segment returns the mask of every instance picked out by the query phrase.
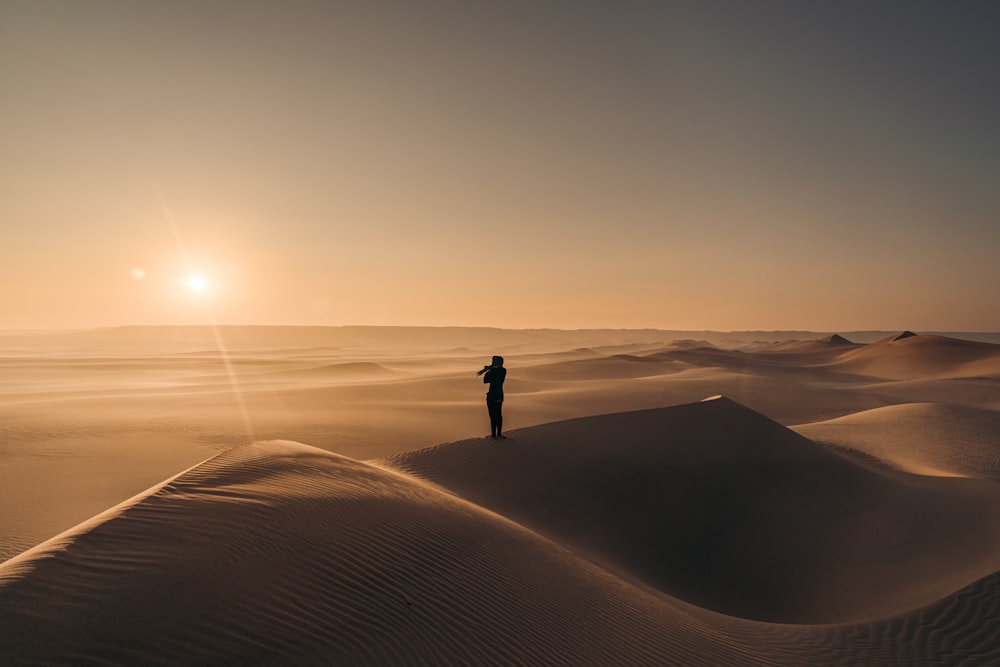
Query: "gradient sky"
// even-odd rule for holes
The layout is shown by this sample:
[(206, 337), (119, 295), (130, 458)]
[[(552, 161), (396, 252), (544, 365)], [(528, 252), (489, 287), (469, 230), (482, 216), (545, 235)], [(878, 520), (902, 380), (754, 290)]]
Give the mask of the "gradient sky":
[(707, 329), (916, 329), (1000, 331), (1000, 2), (979, 1), (485, 2), (147, 2), (3, 0), (0, 14), (0, 328), (54, 328), (139, 324), (380, 324)]

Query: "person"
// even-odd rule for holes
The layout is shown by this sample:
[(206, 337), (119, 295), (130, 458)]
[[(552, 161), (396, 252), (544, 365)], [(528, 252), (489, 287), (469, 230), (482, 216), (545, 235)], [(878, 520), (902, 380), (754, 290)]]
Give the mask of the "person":
[(502, 432), (502, 405), (504, 397), (503, 386), (506, 375), (506, 370), (503, 366), (504, 359), (500, 356), (493, 356), (491, 365), (484, 366), (477, 374), (483, 375), (483, 382), (490, 384), (486, 396), (486, 401), (491, 423), (491, 438), (496, 439), (506, 439)]

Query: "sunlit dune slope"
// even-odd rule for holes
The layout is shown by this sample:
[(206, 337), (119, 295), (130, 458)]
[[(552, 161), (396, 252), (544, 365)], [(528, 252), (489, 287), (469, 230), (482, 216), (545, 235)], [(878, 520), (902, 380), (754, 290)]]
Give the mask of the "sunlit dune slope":
[(793, 427), (795, 431), (812, 439), (864, 452), (902, 469), (918, 473), (968, 476), (1000, 481), (1000, 412), (961, 406), (923, 403), (884, 407), (822, 422)]
[(759, 374), (821, 378), (840, 381), (870, 382), (874, 378), (897, 379), (921, 379), (1000, 377), (1000, 345), (929, 334), (922, 335), (905, 332), (864, 346), (837, 335), (815, 340), (794, 340), (777, 343), (754, 343), (735, 350), (710, 347), (668, 348), (645, 356), (651, 359), (680, 362), (700, 367), (714, 367)]
[(987, 482), (918, 477), (862, 467), (730, 400), (722, 398), (689, 405), (571, 420), (515, 431), (507, 441), (470, 440), (390, 457), (387, 461), (572, 546), (671, 595), (730, 615), (786, 622), (841, 622), (881, 616), (930, 602), (1000, 567), (1000, 489)]
[(971, 377), (1000, 375), (1000, 345), (989, 343), (964, 340), (929, 334), (919, 335), (910, 334), (891, 337), (844, 353), (835, 363), (836, 368), (851, 372), (887, 378)]
[(0, 566), (0, 655), (4, 664), (63, 665), (452, 664), (795, 664), (777, 648), (765, 657), (673, 604), (628, 584), (530, 531), (423, 483), (374, 466), (294, 443), (272, 442), (236, 448), (111, 511)]

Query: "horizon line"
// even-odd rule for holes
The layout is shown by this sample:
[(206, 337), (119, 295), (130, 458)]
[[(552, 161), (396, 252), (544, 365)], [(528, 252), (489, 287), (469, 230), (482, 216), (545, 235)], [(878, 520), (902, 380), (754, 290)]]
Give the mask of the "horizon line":
[(957, 333), (1000, 334), (1000, 330), (947, 328), (916, 328), (910, 327), (821, 329), (799, 328), (756, 328), (734, 329), (692, 328), (667, 328), (654, 326), (626, 327), (559, 327), (551, 326), (511, 327), (453, 324), (436, 325), (424, 324), (226, 324), (186, 323), (182, 324), (126, 324), (73, 327), (32, 327), (0, 328), (0, 334), (65, 333), (120, 329), (157, 328), (242, 328), (335, 329), (358, 328), (389, 329), (471, 329), (501, 331), (560, 331), (573, 332), (596, 331), (648, 331), (706, 333), (820, 333), (888, 333), (909, 331), (916, 333)]

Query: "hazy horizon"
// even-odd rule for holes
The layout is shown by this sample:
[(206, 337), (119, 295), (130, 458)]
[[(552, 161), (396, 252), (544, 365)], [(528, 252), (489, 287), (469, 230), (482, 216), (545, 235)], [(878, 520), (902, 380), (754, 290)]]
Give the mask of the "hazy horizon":
[(260, 351), (302, 348), (334, 354), (349, 350), (390, 351), (394, 354), (419, 351), (435, 354), (487, 355), (497, 353), (516, 355), (564, 350), (589, 350), (609, 354), (665, 349), (675, 345), (729, 349), (756, 349), (755, 345), (796, 341), (827, 341), (834, 334), (851, 343), (864, 345), (892, 340), (904, 332), (953, 340), (1000, 344), (1000, 332), (896, 329), (892, 330), (853, 330), (817, 331), (797, 329), (783, 330), (686, 330), (647, 328), (519, 328), (456, 326), (320, 325), (204, 325), (132, 325), (78, 329), (0, 330), (0, 344), (13, 358), (26, 353), (41, 353), (45, 350), (82, 351), (133, 355), (220, 351), (235, 354), (252, 350)]
[(80, 327), (18, 328), (0, 328), (0, 333), (62, 332), (67, 333), (123, 329), (151, 329), (174, 328), (207, 329), (269, 328), (308, 329), (411, 329), (415, 330), (438, 329), (456, 329), (506, 331), (548, 331), (571, 332), (600, 331), (685, 333), (699, 333), (706, 332), (723, 334), (756, 333), (837, 334), (842, 333), (882, 333), (887, 334), (907, 332), (930, 334), (1000, 334), (998, 330), (961, 330), (941, 328), (916, 329), (912, 327), (850, 329), (846, 328), (827, 329), (789, 328), (685, 329), (654, 327), (562, 327), (540, 326), (518, 327), (451, 324), (362, 324), (355, 323), (337, 324), (249, 324), (236, 322), (221, 324), (191, 322), (174, 324), (159, 323), (137, 324), (120, 324)]
[(863, 330), (1000, 331), (1000, 283), (995, 254), (1000, 244), (1000, 196), (994, 182), (1000, 159), (1000, 6), (973, 2), (671, 2), (475, 4), (443, 1), (370, 5), (303, 2), (131, 3), (42, 0), (0, 6), (0, 149), (6, 158), (0, 164), (0, 330), (80, 329), (118, 325), (489, 326), (502, 328), (845, 331)]

